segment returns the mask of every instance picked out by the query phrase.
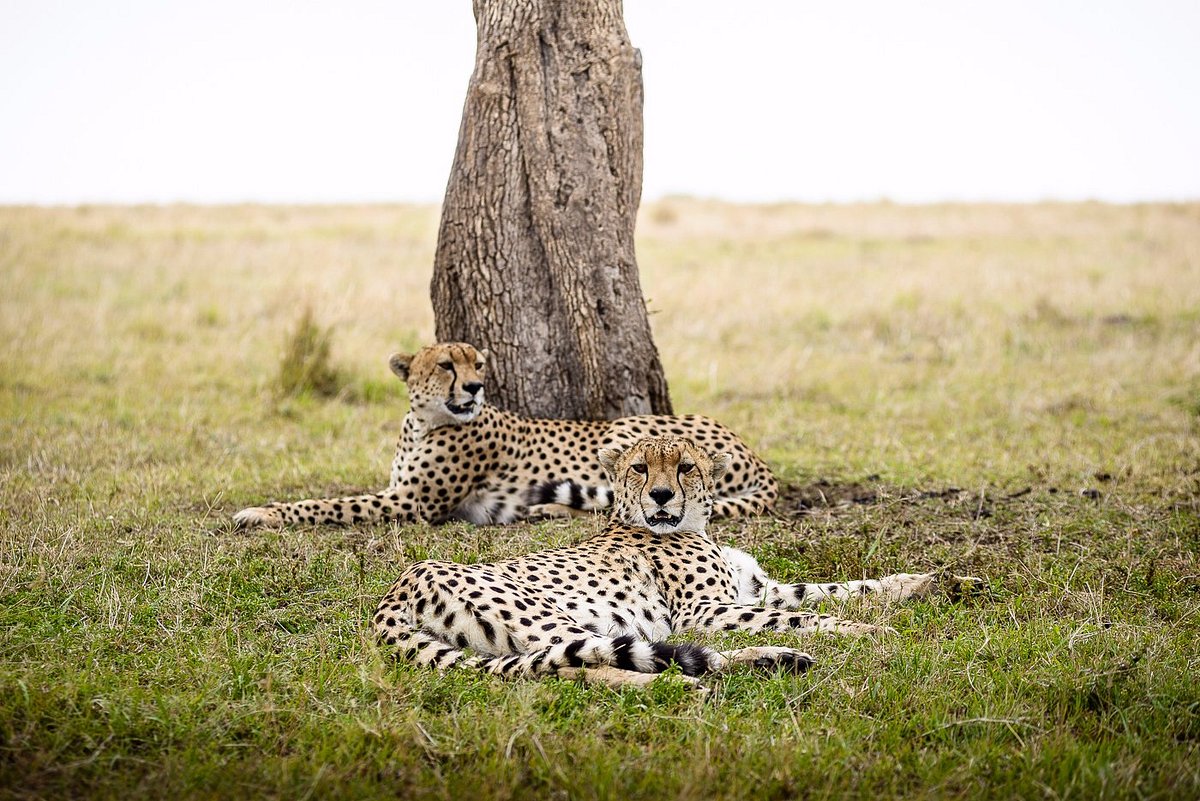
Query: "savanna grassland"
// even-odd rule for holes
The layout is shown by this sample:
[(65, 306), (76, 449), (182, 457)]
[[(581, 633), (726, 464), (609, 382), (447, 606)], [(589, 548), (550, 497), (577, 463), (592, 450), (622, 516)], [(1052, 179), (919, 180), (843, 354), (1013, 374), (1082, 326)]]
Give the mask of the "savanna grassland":
[[(498, 528), (398, 526), (235, 532), (232, 512), (265, 501), (381, 487), (405, 405), (403, 386), (387, 372), (386, 355), (432, 340), (427, 288), (438, 212), (433, 207), (0, 208), (0, 796), (8, 797), (821, 798), (1197, 798), (1200, 786), (1200, 205), (860, 206), (737, 206), (675, 198), (643, 208), (638, 245), (643, 282), (677, 410), (717, 416), (762, 453), (789, 487), (775, 517), (714, 525), (716, 538), (752, 551), (778, 580), (841, 579), (941, 566), (987, 579), (984, 597), (843, 610), (899, 629), (887, 640), (774, 636), (768, 641), (804, 647), (818, 662), (805, 677), (740, 673), (712, 679), (703, 697), (666, 678), (647, 691), (616, 691), (558, 680), (505, 682), (464, 672), (441, 676), (395, 664), (365, 629), (375, 602), (405, 564), (427, 557), (482, 561), (579, 540), (601, 526), (593, 519)], [(306, 307), (330, 336), (331, 396), (281, 391), (281, 358)]]

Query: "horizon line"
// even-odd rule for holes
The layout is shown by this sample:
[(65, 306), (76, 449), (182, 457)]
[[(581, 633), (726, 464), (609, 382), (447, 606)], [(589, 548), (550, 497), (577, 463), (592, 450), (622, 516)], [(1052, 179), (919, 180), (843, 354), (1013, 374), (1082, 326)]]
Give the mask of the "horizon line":
[[(641, 201), (639, 207), (666, 202), (699, 202), (746, 206), (849, 206), (866, 205), (919, 207), (932, 206), (1021, 206), (1044, 205), (1099, 205), (1122, 206), (1159, 205), (1190, 205), (1200, 203), (1200, 193), (1188, 196), (1144, 196), (1122, 199), (1100, 196), (1050, 196), (1019, 198), (977, 197), (950, 197), (930, 199), (899, 199), (882, 195), (873, 197), (813, 199), (794, 197), (755, 199), (684, 193), (665, 193)], [(342, 198), (331, 199), (233, 198), (214, 200), (202, 200), (183, 198), (161, 199), (79, 199), (50, 201), (0, 198), (0, 208), (77, 209), (91, 207), (196, 207), (200, 208), (243, 207), (272, 207), (398, 206), (435, 207), (442, 205), (442, 199), (364, 199)]]

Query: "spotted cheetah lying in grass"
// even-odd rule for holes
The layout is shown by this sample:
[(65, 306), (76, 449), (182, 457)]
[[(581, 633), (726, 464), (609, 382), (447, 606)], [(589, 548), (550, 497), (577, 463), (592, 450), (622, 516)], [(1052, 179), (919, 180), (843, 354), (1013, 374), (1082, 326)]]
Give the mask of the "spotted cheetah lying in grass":
[(885, 633), (893, 630), (803, 610), (824, 599), (876, 594), (899, 601), (929, 594), (940, 584), (936, 574), (897, 574), (874, 580), (819, 584), (780, 584), (769, 579), (750, 554), (715, 544), (705, 530), (715, 504), (717, 483), (733, 457), (723, 452), (712, 457), (690, 440), (671, 436), (642, 439), (626, 450), (604, 449), (598, 455), (616, 493), (612, 520), (600, 534), (583, 543), (495, 563), (466, 565), (432, 561), (416, 563), (404, 572), (380, 602), (372, 624), (379, 638), (418, 664), (439, 669), (462, 665), (505, 676), (575, 676), (612, 685), (644, 685), (673, 663), (693, 685), (697, 676), (739, 665), (799, 672), (813, 664), (810, 656), (790, 647), (751, 647), (721, 652), (695, 644), (669, 644), (664, 639), (678, 631), (831, 632), (857, 635)]
[(729, 453), (729, 467), (715, 484), (714, 516), (735, 516), (768, 512), (779, 492), (771, 471), (735, 434), (717, 422), (702, 416), (634, 416), (611, 421), (569, 421), (525, 418), (484, 404), (483, 370), (488, 353), (462, 343), (428, 346), (414, 355), (396, 354), (389, 359), (392, 370), (407, 383), (411, 409), (405, 417), (387, 489), (356, 496), (272, 504), (240, 510), (233, 519), (240, 526), (295, 524), (345, 524), (389, 520), (406, 523), (464, 520), (479, 524), (505, 524), (525, 518), (531, 511), (594, 510), (609, 507), (612, 497), (596, 454), (599, 448), (627, 445), (654, 432), (692, 437), (701, 447)]

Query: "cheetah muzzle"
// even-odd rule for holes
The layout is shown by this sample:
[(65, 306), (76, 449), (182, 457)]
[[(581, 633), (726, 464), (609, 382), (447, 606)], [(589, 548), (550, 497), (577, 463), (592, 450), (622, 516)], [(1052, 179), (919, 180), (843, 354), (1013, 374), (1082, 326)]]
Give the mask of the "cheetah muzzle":
[(669, 528), (673, 528), (677, 527), (682, 519), (681, 515), (671, 515), (663, 509), (645, 517), (651, 528), (658, 528), (662, 527)]

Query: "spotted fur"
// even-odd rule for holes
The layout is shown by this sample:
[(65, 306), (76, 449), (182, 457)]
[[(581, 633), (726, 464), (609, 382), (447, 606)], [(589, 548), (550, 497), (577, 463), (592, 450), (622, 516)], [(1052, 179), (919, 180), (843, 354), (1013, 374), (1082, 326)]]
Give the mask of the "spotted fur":
[[(234, 518), (238, 525), (345, 524), (387, 520), (438, 523), (455, 518), (481, 524), (503, 524), (516, 521), (551, 504), (577, 509), (604, 509), (612, 500), (597, 454), (599, 448), (627, 445), (654, 432), (690, 437), (703, 447), (731, 453), (730, 467), (717, 484), (714, 514), (732, 516), (769, 512), (777, 496), (777, 483), (768, 467), (730, 430), (703, 416), (634, 416), (611, 421), (574, 421), (525, 418), (485, 404), (484, 371), (488, 353), (466, 344), (454, 343), (429, 346), (412, 355), (396, 354), (389, 359), (392, 370), (407, 383), (410, 402), (386, 489), (356, 496), (277, 503), (241, 510)], [(542, 485), (558, 486), (546, 495), (538, 496)], [(553, 500), (557, 491), (565, 492), (566, 504)], [(577, 505), (573, 502), (573, 486), (581, 493)]]
[(683, 631), (832, 632), (861, 635), (891, 630), (805, 610), (823, 598), (878, 593), (899, 600), (928, 593), (938, 582), (933, 574), (890, 576), (877, 581), (813, 585), (785, 585), (770, 581), (750, 555), (715, 544), (706, 532), (718, 480), (732, 458), (724, 452), (711, 458), (693, 442), (679, 437), (644, 438), (626, 450), (606, 449), (600, 454), (616, 498), (612, 520), (602, 533), (581, 544), (494, 563), (466, 565), (428, 560), (408, 567), (383, 598), (372, 621), (376, 634), (405, 658), (438, 670), (463, 665), (506, 676), (533, 676), (596, 671), (605, 683), (639, 683), (638, 678), (677, 664), (685, 676), (697, 676), (738, 664), (800, 672), (812, 665), (810, 656), (794, 649), (758, 647), (722, 652), (698, 645), (665, 643), (667, 636)]

